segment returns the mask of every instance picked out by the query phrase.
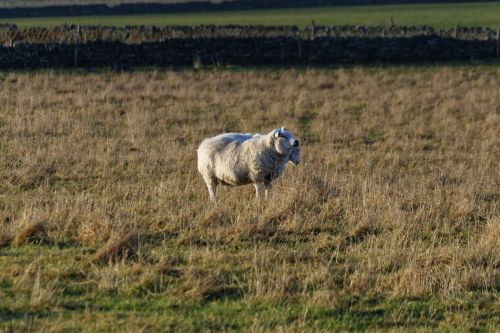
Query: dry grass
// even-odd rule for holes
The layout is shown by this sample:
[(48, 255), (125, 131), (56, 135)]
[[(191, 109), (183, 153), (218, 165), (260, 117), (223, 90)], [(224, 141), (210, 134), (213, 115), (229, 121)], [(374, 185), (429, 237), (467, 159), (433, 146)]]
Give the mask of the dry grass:
[(28, 225), (22, 228), (18, 232), (12, 240), (12, 246), (19, 246), (25, 244), (29, 242), (33, 242), (37, 243), (42, 242), (46, 240), (46, 228), (44, 222), (36, 222)]
[(9, 246), (14, 238), (14, 236), (8, 233), (2, 233), (0, 236), (0, 248)]
[(118, 235), (110, 239), (103, 247), (98, 250), (93, 259), (94, 262), (99, 263), (107, 263), (111, 261), (125, 260), (134, 257), (138, 251), (140, 235), (135, 231), (131, 231), (123, 235)]
[[(0, 257), (0, 265), (24, 268), (37, 257), (45, 263), (30, 279), (47, 288), (24, 288), (27, 303), (39, 304), (67, 285), (76, 285), (94, 300), (109, 295), (154, 299), (154, 295), (183, 302), (267, 302), (303, 307), (298, 317), (265, 326), (267, 315), (281, 318), (278, 312), (255, 313), (247, 327), (254, 331), (284, 328), (300, 331), (301, 327), (323, 327), (314, 308), (353, 309), (358, 299), (433, 301), (451, 306), (430, 308), (427, 317), (455, 327), (498, 329), (495, 313), (498, 303), (500, 256), (499, 182), (500, 69), (493, 68), (370, 69), (230, 71), (203, 71), (76, 74), (45, 72), (30, 74), (0, 73), (0, 157), (0, 221), (6, 236), (18, 231), (14, 243), (23, 245), (36, 228), (21, 229), (31, 221), (44, 221), (44, 230), (52, 243), (65, 245), (60, 249), (39, 245), (1, 250), (20, 255)], [(264, 132), (284, 124), (303, 142), (303, 163), (297, 167), (290, 166), (274, 187), (274, 197), (269, 203), (254, 204), (252, 187), (220, 188), (218, 208), (211, 208), (203, 182), (196, 170), (196, 147), (204, 137), (227, 131)], [(414, 318), (416, 309), (400, 305), (385, 312), (384, 323), (393, 327), (427, 325)], [(135, 261), (116, 260), (126, 247), (135, 253)], [(140, 239), (135, 232), (115, 241), (112, 236), (125, 230), (142, 230)], [(73, 297), (47, 303), (69, 308)], [(14, 283), (25, 275), (2, 273), (5, 280)], [(104, 316), (97, 308), (73, 311)], [(90, 258), (109, 265), (87, 266)], [(347, 326), (343, 329), (362, 329), (373, 326)]]

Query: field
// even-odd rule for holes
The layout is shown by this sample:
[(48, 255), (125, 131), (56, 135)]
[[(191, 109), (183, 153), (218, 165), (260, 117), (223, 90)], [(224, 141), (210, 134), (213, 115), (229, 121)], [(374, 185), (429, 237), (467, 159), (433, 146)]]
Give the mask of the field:
[(108, 16), (34, 18), (24, 18), (0, 19), (0, 23), (15, 23), (22, 27), (33, 26), (53, 26), (67, 23), (72, 24), (111, 25), (117, 26), (132, 25), (189, 25), (212, 24), (234, 24), (247, 25), (251, 24), (264, 25), (297, 25), (303, 27), (315, 20), (316, 24), (323, 25), (366, 25), (370, 26), (391, 25), (391, 17), (395, 25), (428, 25), (438, 28), (450, 28), (456, 25), (465, 26), (500, 28), (500, 2), (481, 3), (404, 5), (327, 7), (292, 9), (280, 9), (218, 12), (163, 14), (139, 15)]
[(38, 7), (46, 6), (63, 5), (94, 5), (105, 4), (110, 6), (123, 4), (150, 3), (152, 2), (157, 3), (174, 3), (197, 2), (206, 1), (204, 0), (137, 0), (3, 0), (0, 4), (0, 8)]
[[(209, 330), (282, 331), (380, 330), (495, 331), (500, 330), (500, 252), (499, 183), (500, 69), (496, 67), (463, 67), (253, 70), (147, 71), (117, 74), (109, 72), (90, 73), (42, 71), (33, 73), (0, 73), (0, 155), (0, 331), (205, 331)], [(220, 188), (218, 207), (209, 206), (207, 191), (196, 169), (196, 147), (203, 138), (227, 131), (266, 132), (284, 124), (303, 142), (302, 165), (290, 167), (274, 186), (273, 199), (254, 203), (254, 187)]]

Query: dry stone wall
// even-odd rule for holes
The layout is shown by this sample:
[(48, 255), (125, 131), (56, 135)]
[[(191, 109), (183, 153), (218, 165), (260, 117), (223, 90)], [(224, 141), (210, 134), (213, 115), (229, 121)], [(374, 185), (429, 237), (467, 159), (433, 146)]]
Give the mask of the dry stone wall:
[(107, 66), (118, 68), (127, 68), (135, 66), (191, 66), (194, 62), (209, 65), (318, 65), (384, 63), (407, 63), (499, 59), (499, 31), (480, 28), (457, 28), (446, 30), (435, 30), (429, 27), (405, 27), (309, 26), (303, 29), (291, 26), (246, 26), (132, 27), (117, 28), (94, 26), (61, 26), (49, 29), (41, 28), (18, 29), (15, 25), (2, 25), (0, 29), (0, 69), (39, 68), (59, 68), (80, 67), (93, 68)]
[(167, 39), (214, 38), (221, 38), (290, 37), (302, 39), (310, 39), (318, 37), (353, 37), (374, 38), (430, 36), (447, 37), (472, 40), (495, 40), (497, 31), (489, 28), (457, 27), (449, 29), (434, 29), (428, 26), (414, 26), (410, 27), (398, 26), (381, 26), (377, 27), (355, 26), (318, 26), (310, 25), (302, 29), (295, 26), (247, 26), (229, 25), (219, 26), (213, 25), (191, 26), (134, 26), (124, 27), (86, 26), (64, 25), (51, 28), (36, 27), (20, 29), (15, 25), (0, 25), (0, 43), (6, 45), (13, 45), (17, 43), (74, 43), (78, 40), (85, 43), (98, 40), (105, 41), (119, 41), (130, 44), (137, 43), (162, 41)]

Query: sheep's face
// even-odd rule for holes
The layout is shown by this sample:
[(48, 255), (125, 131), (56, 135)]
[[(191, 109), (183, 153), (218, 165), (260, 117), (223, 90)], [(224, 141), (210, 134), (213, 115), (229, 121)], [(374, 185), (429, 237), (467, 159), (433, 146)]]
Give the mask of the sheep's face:
[(282, 155), (288, 156), (291, 162), (296, 165), (300, 163), (300, 147), (299, 142), (290, 132), (283, 128), (277, 129), (272, 132), (274, 140), (274, 147), (277, 152)]

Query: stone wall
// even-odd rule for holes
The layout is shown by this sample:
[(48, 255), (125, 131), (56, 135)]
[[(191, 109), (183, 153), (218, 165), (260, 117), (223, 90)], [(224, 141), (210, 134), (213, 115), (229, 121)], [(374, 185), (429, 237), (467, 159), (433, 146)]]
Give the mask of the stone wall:
[(360, 37), (364, 38), (434, 36), (473, 40), (496, 40), (497, 30), (486, 28), (456, 27), (449, 29), (434, 29), (428, 26), (415, 26), (411, 27), (397, 26), (381, 26), (377, 27), (359, 26), (308, 26), (303, 29), (293, 26), (243, 26), (231, 25), (217, 26), (213, 25), (197, 26), (166, 26), (162, 27), (150, 26), (132, 26), (119, 28), (100, 26), (84, 26), (66, 25), (49, 28), (36, 27), (20, 29), (15, 25), (4, 24), (0, 26), (0, 43), (6, 45), (14, 45), (18, 43), (75, 43), (77, 39), (84, 43), (98, 40), (103, 41), (120, 41), (127, 44), (163, 41), (167, 39), (216, 38), (221, 38), (290, 37), (304, 39), (310, 39), (320, 37)]
[(13, 46), (0, 46), (0, 68), (5, 69), (36, 68), (69, 68), (75, 66), (89, 68), (112, 66), (119, 69), (137, 66), (159, 66), (163, 67), (192, 66), (195, 61), (207, 65), (240, 65), (245, 66), (276, 65), (280, 66), (299, 65), (364, 64), (371, 63), (408, 63), (483, 60), (498, 58), (496, 40), (471, 40), (457, 39), (432, 35), (422, 35), (410, 37), (317, 37), (313, 39), (304, 39), (293, 37), (270, 37), (172, 38), (163, 41), (129, 44), (118, 41), (114, 42), (104, 41), (91, 41), (78, 45), (63, 43), (18, 43)]

